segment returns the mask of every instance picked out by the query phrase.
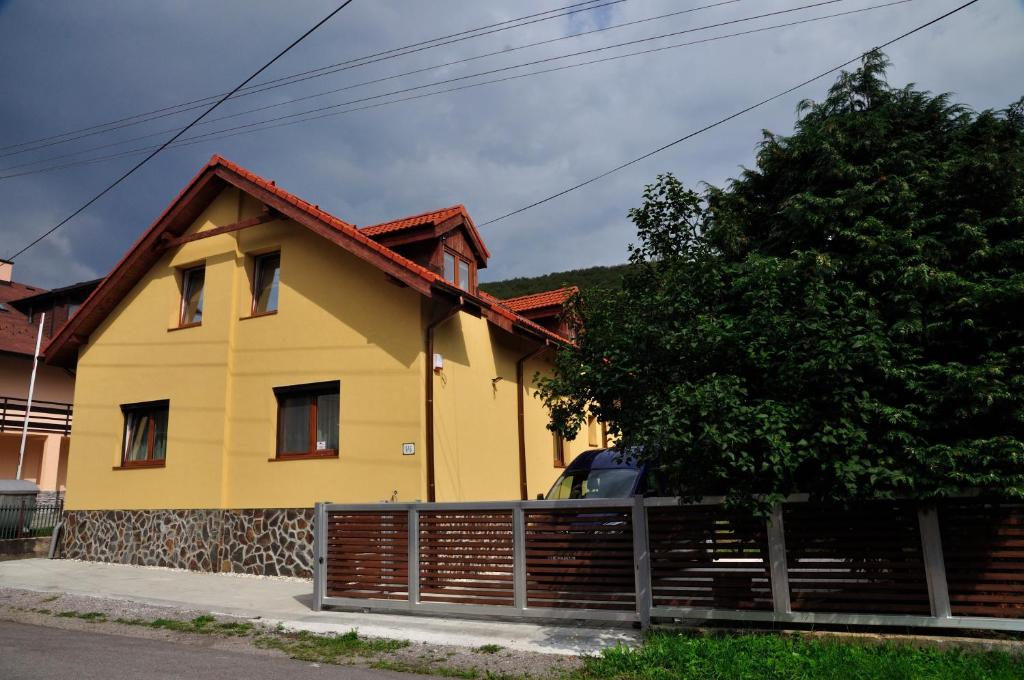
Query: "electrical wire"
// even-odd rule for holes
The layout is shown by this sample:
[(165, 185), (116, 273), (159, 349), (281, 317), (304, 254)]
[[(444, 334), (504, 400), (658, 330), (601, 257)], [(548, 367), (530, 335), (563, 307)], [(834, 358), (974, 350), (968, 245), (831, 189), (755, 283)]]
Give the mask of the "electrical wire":
[(236, 92), (254, 79), (332, 18), (348, 6), (354, 0), (345, 0), (339, 6), (301, 35), (243, 81), (161, 145), (80, 207), (17, 252), (6, 258), (10, 262), (55, 232), (116, 187), (194, 126)]
[[(744, 1), (742, 0), (724, 0), (724, 1), (637, 20), (612, 25), (583, 32), (497, 50), (453, 61), (446, 62), (352, 84), (234, 113), (203, 121), (200, 125), (209, 125), (217, 122), (313, 99), (426, 72), (455, 66), (493, 56), (504, 55), (521, 50), (616, 29), (673, 17)], [(21, 175), (9, 175), (10, 171), (72, 157), (91, 152), (123, 145), (173, 132), (176, 128), (170, 128), (66, 153), (4, 167), (0, 169), (0, 179)], [(718, 26), (719, 24), (690, 30), (696, 31)], [(845, 0), (828, 0), (828, 4)], [(766, 15), (761, 15), (746, 20), (761, 18)], [(354, 102), (345, 102), (340, 105), (348, 105)], [(799, 9), (817, 6), (811, 5)], [(448, 81), (433, 84), (443, 84)]]
[[(599, 0), (586, 1), (564, 6), (415, 43), (261, 82), (240, 90), (231, 96), (235, 99), (337, 72), (366, 65), (495, 33), (622, 3), (629, 0), (609, 0), (596, 4)], [(91, 126), (15, 144), (0, 147), (1, 158), (66, 143), (201, 108), (226, 93), (213, 95)], [(541, 18), (534, 18), (569, 9), (563, 13)], [(8, 150), (31, 145), (31, 147), (14, 151)], [(78, 135), (65, 139), (58, 138)], [(514, 25), (506, 25), (522, 21)]]
[[(341, 87), (296, 97), (204, 121), (199, 125), (211, 125), (218, 122), (283, 107), (295, 103), (402, 78), (441, 69), (447, 69), (490, 56), (504, 55), (520, 50), (591, 35), (681, 15), (743, 1), (744, 0), (726, 0), (712, 4), (690, 8), (635, 20), (622, 24), (615, 24), (606, 27), (559, 37), (478, 54), (453, 61), (447, 61), (423, 68), (355, 83)], [(76, 151), (0, 168), (0, 179), (22, 176), (22, 173), (10, 174), (10, 171), (74, 157), (133, 142), (163, 135), (178, 128), (170, 128), (80, 149)], [(828, 0), (826, 2), (784, 10), (777, 13), (784, 13), (831, 3), (842, 2), (846, 0)], [(713, 25), (689, 30), (693, 32), (713, 28), (723, 25), (714, 23)], [(774, 14), (773, 12), (738, 20), (751, 20)], [(472, 78), (496, 72), (484, 72), (462, 78)], [(421, 86), (442, 85), (453, 80), (452, 79)], [(513, 68), (531, 67), (533, 62), (528, 62)], [(348, 105), (362, 100), (346, 101), (336, 105)], [(379, 95), (384, 96), (403, 92), (408, 90), (400, 90)], [(558, 58), (566, 58), (580, 54), (572, 53)], [(649, 40), (655, 40), (666, 36), (657, 36)], [(610, 45), (609, 49), (618, 45)]]
[[(599, 63), (706, 43), (814, 23), (827, 19), (870, 11), (907, 3), (914, 0), (893, 0), (892, 2), (802, 19), (766, 27), (657, 47), (584, 61), (570, 65), (488, 80), (375, 103), (282, 123), (273, 122), (305, 114), (296, 114), (241, 125), (187, 137), (175, 143), (172, 147), (189, 146), (204, 142), (258, 132), (356, 112), (379, 108), (387, 105), (499, 83), (593, 65)], [(145, 146), (132, 150), (90, 159), (85, 159), (47, 168), (41, 168), (11, 175), (0, 176), (0, 179), (87, 165), (143, 154), (151, 150), (152, 146)], [(352, 101), (364, 101), (390, 95), (386, 93)]]
[(593, 177), (542, 199), (492, 219), (477, 224), (478, 228), (487, 226), (534, 208), (586, 186), (710, 130), (791, 93), (863, 59), (867, 55), (884, 49), (899, 41), (930, 27), (980, 1), (971, 0), (950, 11), (937, 17), (847, 61), (787, 89), (731, 114), (697, 130)]

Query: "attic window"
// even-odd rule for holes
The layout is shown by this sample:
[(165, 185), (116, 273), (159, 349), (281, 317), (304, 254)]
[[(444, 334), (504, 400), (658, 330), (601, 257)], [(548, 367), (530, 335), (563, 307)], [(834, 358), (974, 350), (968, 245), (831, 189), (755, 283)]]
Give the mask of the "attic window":
[(202, 320), (204, 296), (205, 266), (201, 266), (186, 270), (182, 274), (182, 296), (179, 323), (179, 327), (188, 327), (201, 325)]
[(444, 252), (444, 278), (458, 287), (468, 291), (473, 289), (473, 277), (475, 270), (473, 263), (456, 253), (446, 249)]

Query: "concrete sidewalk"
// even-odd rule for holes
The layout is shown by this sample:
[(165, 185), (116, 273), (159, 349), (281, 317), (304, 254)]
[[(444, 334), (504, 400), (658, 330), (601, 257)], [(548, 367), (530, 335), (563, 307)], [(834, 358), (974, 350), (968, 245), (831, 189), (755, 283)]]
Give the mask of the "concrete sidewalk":
[(43, 592), (64, 593), (114, 599), (249, 618), (259, 618), (270, 625), (283, 624), (286, 628), (322, 633), (342, 633), (356, 627), (365, 636), (411, 640), (415, 642), (475, 647), (487, 644), (496, 644), (512, 649), (533, 652), (569, 655), (595, 652), (618, 643), (637, 644), (640, 638), (639, 631), (618, 627), (585, 627), (568, 624), (548, 625), (525, 622), (505, 622), (434, 617), (311, 610), (312, 584), (306, 581), (248, 577), (64, 560), (28, 559), (0, 563), (0, 586)]

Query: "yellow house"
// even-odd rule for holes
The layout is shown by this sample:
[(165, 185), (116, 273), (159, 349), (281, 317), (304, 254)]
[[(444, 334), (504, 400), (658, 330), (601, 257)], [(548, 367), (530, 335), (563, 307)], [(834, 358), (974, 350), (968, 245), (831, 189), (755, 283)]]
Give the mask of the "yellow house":
[(490, 256), (466, 210), (458, 206), (364, 228), (348, 224), (216, 155), (142, 236), (47, 348), (48, 363), (77, 363), (72, 447), (67, 474), (65, 555), (93, 559), (265, 573), (306, 573), (308, 537), (309, 508), (316, 502), (521, 500), (546, 491), (569, 458), (598, 442), (585, 430), (575, 442), (559, 442), (546, 427), (549, 414), (534, 394), (533, 377), (548, 370), (553, 350), (570, 340), (559, 320), (564, 291), (503, 302), (477, 289), (477, 274)]

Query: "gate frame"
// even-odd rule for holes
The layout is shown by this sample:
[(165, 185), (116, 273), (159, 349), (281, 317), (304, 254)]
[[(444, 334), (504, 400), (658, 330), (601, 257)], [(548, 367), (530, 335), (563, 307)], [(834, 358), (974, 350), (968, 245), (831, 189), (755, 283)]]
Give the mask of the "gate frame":
[[(796, 612), (791, 610), (782, 504), (776, 505), (767, 521), (768, 551), (765, 565), (771, 583), (773, 611), (762, 611), (656, 606), (652, 603), (651, 568), (647, 509), (652, 507), (722, 505), (722, 497), (707, 497), (683, 504), (679, 498), (636, 498), (608, 499), (470, 502), (338, 504), (322, 502), (315, 505), (314, 528), (314, 610), (332, 607), (370, 611), (519, 618), (609, 621), (639, 623), (646, 629), (654, 618), (794, 624), (841, 625), (884, 627), (894, 626), (930, 629), (970, 629), (1024, 632), (1024, 619), (952, 616), (936, 507), (924, 506), (918, 512), (924, 574), (927, 581), (931, 616), (911, 615)], [(526, 599), (525, 518), (526, 510), (627, 510), (631, 512), (635, 581), (635, 609), (631, 611), (579, 608), (529, 607)], [(487, 605), (419, 601), (419, 515), (420, 511), (511, 511), (513, 522), (513, 581), (514, 605)], [(326, 595), (327, 521), (330, 512), (402, 512), (408, 512), (408, 600), (395, 600), (334, 597)], [(783, 503), (803, 503), (808, 501), (805, 493), (787, 498)]]

